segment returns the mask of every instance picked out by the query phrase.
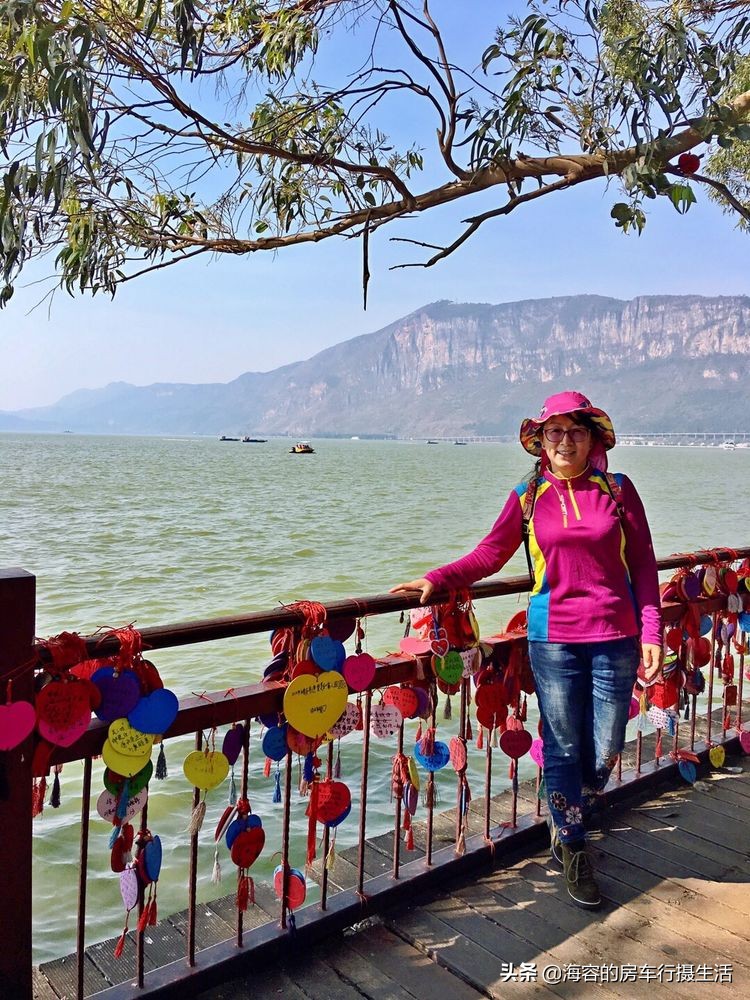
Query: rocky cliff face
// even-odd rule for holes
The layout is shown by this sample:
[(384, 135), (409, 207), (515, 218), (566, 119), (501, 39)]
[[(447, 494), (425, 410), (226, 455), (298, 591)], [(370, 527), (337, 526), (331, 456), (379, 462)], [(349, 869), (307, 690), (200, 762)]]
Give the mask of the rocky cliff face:
[(651, 297), (625, 302), (611, 299), (583, 296), (489, 306), (434, 304), (411, 315), (391, 326), (381, 356), (367, 374), (377, 382), (388, 380), (377, 388), (388, 391), (407, 389), (420, 393), (440, 387), (445, 381), (496, 371), (509, 384), (550, 379), (603, 369), (624, 369), (667, 358), (707, 358), (713, 355), (746, 354), (750, 348), (750, 298)]
[(683, 428), (688, 419), (695, 429), (742, 429), (750, 424), (742, 381), (750, 371), (750, 297), (651, 296), (625, 301), (596, 296), (574, 296), (494, 305), (439, 302), (425, 307), (375, 333), (344, 342), (305, 361), (267, 373), (248, 373), (226, 386), (155, 386), (142, 388), (117, 386), (117, 393), (101, 389), (100, 405), (92, 392), (78, 406), (77, 393), (53, 407), (26, 412), (35, 419), (60, 420), (70, 429), (132, 432), (215, 433), (256, 431), (310, 435), (318, 433), (388, 433), (409, 436), (471, 433), (512, 434), (521, 415), (536, 411), (540, 400), (554, 389), (574, 385), (608, 402), (628, 429)]

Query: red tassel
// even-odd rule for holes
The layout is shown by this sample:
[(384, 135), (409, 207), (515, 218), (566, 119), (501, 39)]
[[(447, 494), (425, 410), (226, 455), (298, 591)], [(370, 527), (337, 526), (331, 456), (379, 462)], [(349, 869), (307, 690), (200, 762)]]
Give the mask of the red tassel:
[(404, 812), (403, 826), (403, 830), (407, 832), (411, 829), (412, 824), (411, 815), (406, 809)]
[(661, 730), (657, 730), (657, 737), (655, 747), (655, 757), (658, 758), (662, 756), (662, 735)]
[(242, 912), (246, 912), (248, 905), (249, 892), (248, 877), (244, 874), (239, 874), (238, 879), (238, 885), (236, 897), (236, 901), (237, 909)]
[(431, 727), (427, 729), (425, 734), (420, 741), (420, 753), (425, 756), (430, 756), (434, 754), (435, 736), (435, 729)]
[(310, 865), (315, 860), (316, 854), (316, 832), (319, 782), (315, 779), (312, 784), (308, 814), (309, 814), (308, 827), (306, 865)]
[(252, 878), (248, 878), (248, 901), (250, 905), (255, 905), (255, 899), (254, 882)]
[(134, 835), (134, 831), (133, 827), (129, 822), (122, 825), (120, 832), (120, 838), (122, 841), (122, 849), (125, 854), (130, 854), (133, 845)]
[(265, 761), (264, 770), (264, 777), (268, 778), (271, 774), (272, 762), (271, 758), (266, 757)]
[(508, 776), (510, 780), (512, 780), (514, 776), (514, 766), (515, 762), (512, 758), (510, 762)]
[(466, 730), (465, 737), (467, 741), (471, 741), (473, 738), (473, 732), (470, 718), (467, 714), (466, 725)]
[(42, 775), (41, 779), (34, 781), (32, 793), (32, 818), (40, 815), (43, 811), (47, 785), (46, 777)]
[(419, 743), (422, 738), (423, 732), (422, 727), (422, 723), (420, 720), (418, 727), (415, 737), (415, 742)]
[(125, 941), (127, 934), (127, 926), (123, 931), (118, 941), (113, 953), (115, 959), (119, 959), (122, 955), (124, 949)]
[(148, 926), (156, 926), (158, 919), (158, 914), (156, 896), (155, 893), (150, 905), (149, 909)]
[(484, 738), (483, 734), (484, 730), (484, 727), (480, 725), (478, 729), (478, 732), (476, 744), (478, 750), (482, 750), (484, 745)]
[(410, 827), (407, 833), (406, 841), (405, 846), (408, 851), (412, 851), (414, 848), (414, 840), (413, 829)]
[(148, 902), (144, 907), (139, 917), (137, 925), (137, 933), (143, 933), (149, 922), (150, 905)]

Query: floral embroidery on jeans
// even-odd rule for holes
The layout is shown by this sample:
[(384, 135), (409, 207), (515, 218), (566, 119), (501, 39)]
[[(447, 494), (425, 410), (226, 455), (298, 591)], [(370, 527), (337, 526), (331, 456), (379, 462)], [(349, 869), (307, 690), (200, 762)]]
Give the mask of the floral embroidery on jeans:
[(561, 792), (555, 791), (550, 793), (549, 800), (552, 807), (561, 811), (565, 809), (567, 805), (567, 799)]
[(582, 811), (580, 807), (576, 806), (572, 806), (566, 810), (565, 815), (566, 823), (573, 824), (581, 824), (583, 820)]

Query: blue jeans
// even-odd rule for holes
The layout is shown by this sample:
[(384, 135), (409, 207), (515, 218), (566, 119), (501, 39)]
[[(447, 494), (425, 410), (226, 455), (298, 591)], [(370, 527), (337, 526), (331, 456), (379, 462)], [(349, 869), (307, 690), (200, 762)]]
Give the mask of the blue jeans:
[(634, 638), (585, 643), (554, 643), (534, 641), (529, 643), (530, 657), (542, 721), (544, 749), (544, 782), (551, 816), (561, 841), (569, 843), (583, 838), (585, 819), (598, 794), (606, 785), (617, 758), (623, 747), (629, 707), (640, 657), (640, 643)]

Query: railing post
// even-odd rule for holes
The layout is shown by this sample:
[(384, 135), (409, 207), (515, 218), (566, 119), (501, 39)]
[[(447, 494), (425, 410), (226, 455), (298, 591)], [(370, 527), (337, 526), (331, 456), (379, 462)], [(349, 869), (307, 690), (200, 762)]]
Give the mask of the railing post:
[[(3, 887), (3, 901), (0, 907), (0, 979), (2, 996), (14, 1000), (32, 1000), (32, 738), (28, 737), (14, 749), (0, 752), (0, 829), (3, 833), (4, 846), (0, 854), (0, 883)], [(12, 680), (11, 701), (33, 700), (33, 646), (35, 626), (35, 576), (18, 568), (0, 569), (0, 705), (7, 702), (6, 692)]]

